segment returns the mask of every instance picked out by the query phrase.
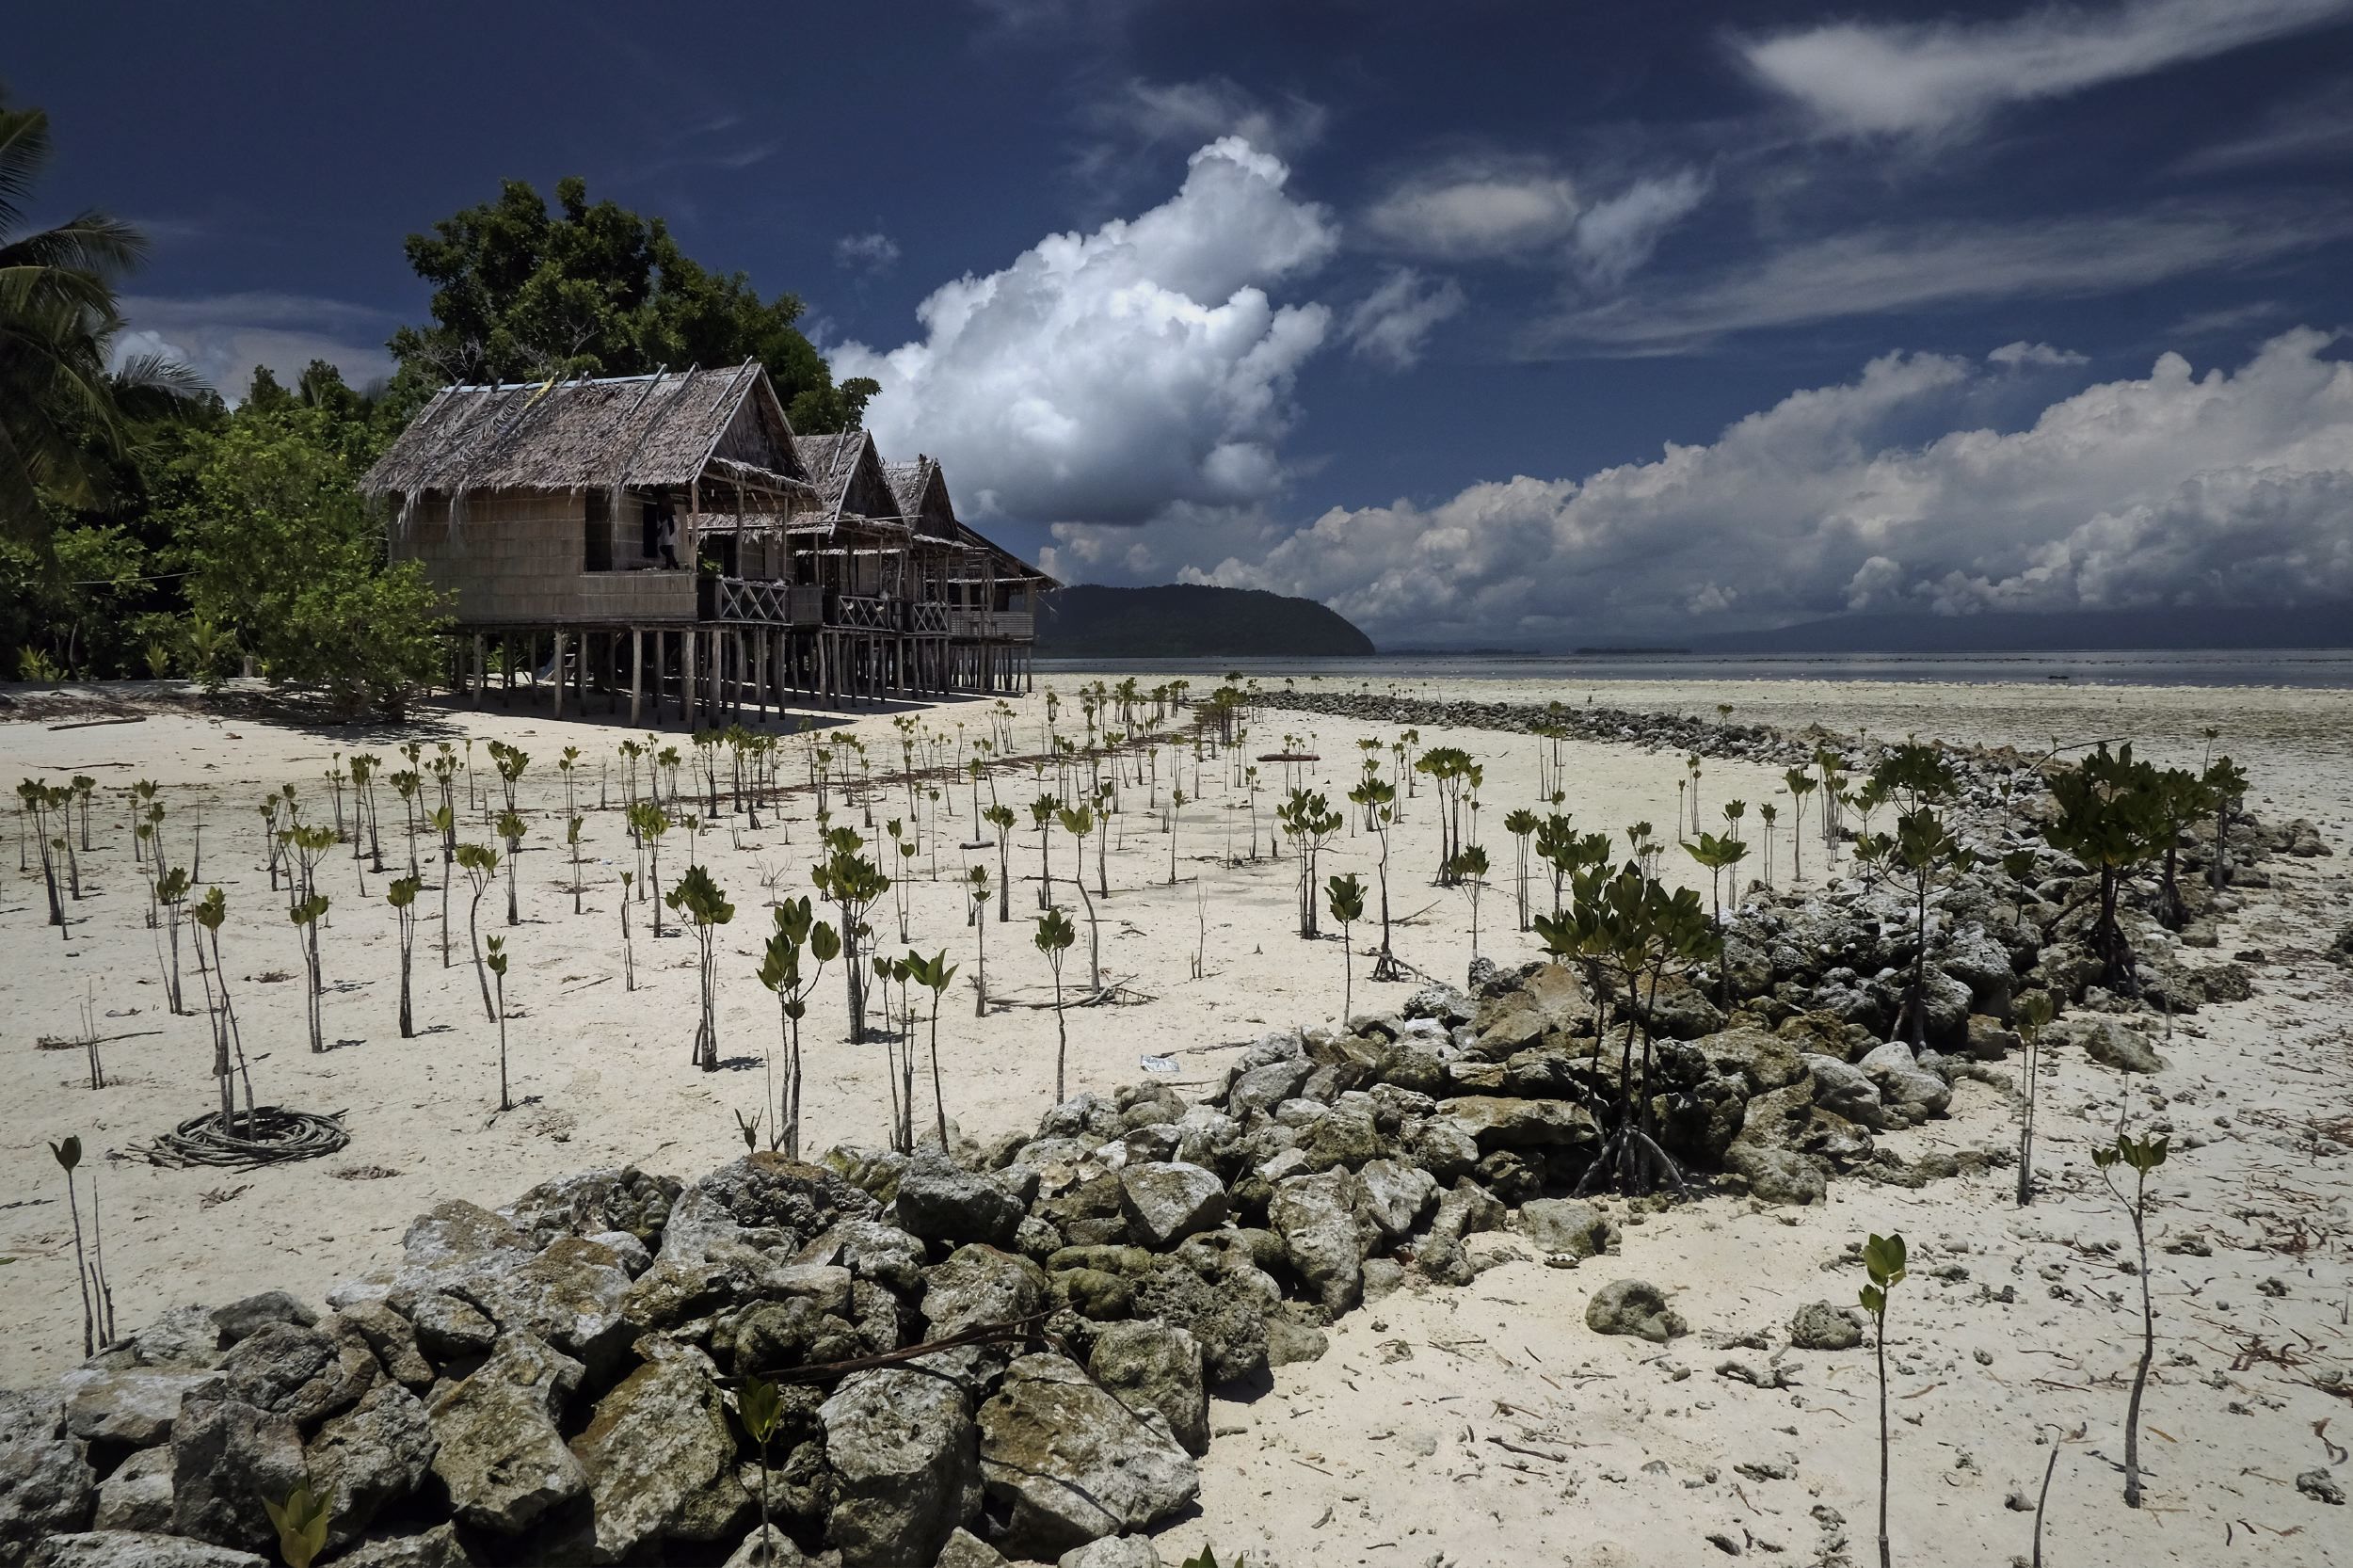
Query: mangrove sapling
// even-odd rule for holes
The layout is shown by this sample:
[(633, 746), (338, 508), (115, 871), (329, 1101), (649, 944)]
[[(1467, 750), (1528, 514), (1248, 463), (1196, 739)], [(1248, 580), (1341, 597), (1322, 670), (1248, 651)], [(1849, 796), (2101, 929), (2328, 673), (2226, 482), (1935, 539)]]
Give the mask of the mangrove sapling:
[(1474, 968), (1479, 960), (1480, 912), (1481, 898), (1487, 886), (1485, 879), (1489, 867), (1487, 856), (1481, 845), (1472, 844), (1459, 851), (1449, 868), (1451, 882), (1466, 895), (1471, 918), (1471, 961)]
[(2208, 870), (2209, 886), (2217, 891), (2228, 883), (2228, 827), (2231, 816), (2238, 809), (2249, 783), (2246, 774), (2227, 755), (2214, 760), (2204, 771), (2203, 779), (2211, 792), (2215, 819), (2215, 848)]
[(276, 1532), (285, 1568), (311, 1568), (315, 1559), (325, 1551), (332, 1521), (329, 1496), (315, 1492), (307, 1479), (292, 1490), (281, 1504), (264, 1497), (264, 1508)]
[[(644, 802), (630, 810), (632, 826), (651, 857), (653, 881), (640, 885), (658, 889), (660, 843), (671, 824), (671, 819), (663, 808), (651, 802)], [(659, 940), (663, 935), (660, 899), (655, 899), (652, 911), (654, 939)]]
[(1074, 809), (1062, 809), (1058, 814), (1061, 824), (1080, 847), (1080, 872), (1073, 879), (1085, 909), (1090, 939), (1090, 991), (1096, 993), (1101, 992), (1102, 983), (1099, 963), (1099, 923), (1093, 898), (1084, 886), (1082, 854), (1082, 846), (1087, 837), (1095, 828), (1095, 817), (1091, 808), (1083, 805)]
[(997, 901), (997, 918), (1000, 923), (1008, 922), (1010, 895), (1009, 843), (1010, 835), (1017, 820), (1012, 807), (994, 802), (982, 812), (982, 819), (993, 829), (1000, 856), (999, 888)]
[(501, 1094), (499, 1109), (502, 1112), (513, 1110), (509, 1087), (506, 1019), (504, 1005), (504, 979), (508, 968), (508, 959), (504, 948), (504, 936), (494, 936), (488, 939), (487, 964), (495, 980), (496, 1012), (499, 1038)]
[(566, 840), (571, 865), (571, 890), (574, 901), (575, 915), (582, 913), (582, 901), (583, 889), (580, 853), (580, 846), (584, 819), (577, 815), (570, 815), (567, 821)]
[[(369, 868), (379, 873), (383, 871), (376, 804), (376, 784), (381, 759), (372, 754), (362, 753), (353, 756), (348, 763), (355, 795), (354, 853), (355, 866), (360, 859), (360, 835), (364, 830)], [(360, 897), (366, 897), (362, 879)]]
[(760, 1523), (756, 1544), (748, 1555), (741, 1553), (748, 1564), (776, 1564), (782, 1559), (781, 1539), (771, 1525), (769, 1501), (770, 1445), (781, 1422), (782, 1407), (776, 1385), (755, 1376), (745, 1379), (738, 1388), (735, 1400), (738, 1418), (757, 1449), (760, 1477), (758, 1494)]
[(908, 863), (917, 853), (917, 844), (902, 836), (902, 821), (895, 818), (886, 822), (886, 831), (898, 857), (897, 868), (899, 874), (893, 881), (892, 888), (899, 939), (903, 944), (908, 940), (910, 883)]
[(706, 870), (696, 863), (691, 865), (665, 900), (690, 928), (696, 940), (700, 971), (698, 1024), (694, 1046), (694, 1061), (706, 1071), (717, 1071), (718, 1060), (715, 1028), (715, 984), (714, 947), (716, 928), (729, 922), (736, 909)]
[(1518, 929), (1524, 932), (1529, 931), (1531, 911), (1529, 890), (1529, 840), (1540, 825), (1540, 820), (1533, 811), (1521, 808), (1508, 813), (1504, 820), (1505, 830), (1514, 839), (1515, 856), (1515, 890)]
[(48, 818), (55, 806), (53, 790), (43, 782), (26, 778), (18, 786), (18, 794), (31, 819), (33, 833), (38, 844), (49, 911), (48, 923), (60, 929), (62, 936), (67, 923), (61, 904), (56, 856)]
[(926, 960), (911, 950), (903, 961), (911, 979), (931, 993), (928, 1048), (934, 1089), (937, 1136), (943, 1152), (952, 1153), (944, 1108), (944, 1095), (937, 1048), (937, 1026), (940, 999), (956, 971), (956, 966), (946, 964), (944, 949)]
[[(71, 1135), (50, 1144), (53, 1156), (66, 1175), (73, 1230), (77, 1283), (83, 1304), (83, 1344), (86, 1358), (113, 1341), (111, 1293), (104, 1275), (103, 1250), (93, 1264), (86, 1255), (74, 1174), (82, 1159), (82, 1144), (78, 1136)], [(93, 1240), (97, 1234), (97, 1200), (93, 1172)]]
[(1702, 831), (1696, 842), (1685, 841), (1683, 846), (1693, 860), (1711, 872), (1712, 930), (1714, 935), (1718, 975), (1719, 1005), (1729, 1010), (1731, 1003), (1728, 967), (1725, 957), (1726, 932), (1722, 916), (1721, 886), (1723, 874), (1736, 867), (1747, 855), (1747, 844), (1728, 835), (1721, 838)]
[(867, 918), (873, 905), (889, 888), (889, 882), (873, 861), (859, 854), (864, 842), (853, 828), (826, 829), (824, 840), (825, 858), (811, 866), (812, 883), (820, 895), (834, 902), (840, 918), (839, 931), (845, 966), (850, 1042), (856, 1043), (865, 1039), (865, 975), (861, 961), (862, 943), (872, 935)]
[(1377, 842), (1376, 873), (1382, 927), (1381, 944), (1375, 958), (1371, 978), (1378, 983), (1403, 979), (1404, 969), (1395, 957), (1391, 942), (1391, 918), (1386, 876), (1390, 846), (1390, 831), (1398, 818), (1396, 787), (1380, 776), (1375, 763), (1369, 756), (1362, 779), (1349, 793), (1348, 800), (1364, 809), (1365, 821)]
[(500, 857), (496, 849), (487, 844), (460, 843), (456, 850), (456, 864), (465, 873), (472, 889), (469, 909), (470, 942), (487, 1020), (495, 1018), (478, 930), (478, 909), (483, 897), (496, 877)]
[(420, 775), (413, 769), (399, 770), (391, 776), (391, 781), (402, 806), (407, 846), (408, 875), (418, 877), (417, 840), (419, 834), (423, 782)]
[[(799, 1159), (803, 1073), (800, 1024), (824, 966), (840, 953), (839, 935), (829, 923), (814, 920), (811, 903), (807, 897), (785, 901), (774, 908), (774, 925), (757, 975), (764, 986), (777, 996), (780, 1007), (780, 1029), (786, 1051), (785, 1085), (771, 1126), (780, 1134), (784, 1153), (790, 1159)], [(816, 965), (804, 978), (801, 962), (805, 952)], [(769, 1095), (775, 1098), (772, 1068)]]
[(1793, 883), (1802, 883), (1802, 822), (1806, 799), (1817, 787), (1817, 780), (1801, 767), (1790, 767), (1783, 776), (1793, 801), (1791, 834)]
[(623, 893), (619, 902), (622, 940), (625, 991), (633, 992), (633, 953), (629, 919), (630, 895), (634, 877), (634, 872), (625, 870), (618, 872)]
[(991, 896), (988, 873), (984, 865), (973, 865), (968, 872), (967, 896), (970, 906), (968, 923), (974, 928), (976, 940), (975, 1016), (986, 1016), (988, 1004), (985, 970), (985, 935), (986, 914)]
[(1064, 955), (1075, 943), (1075, 929), (1059, 908), (1052, 908), (1037, 920), (1032, 944), (1048, 958), (1053, 978), (1058, 1043), (1056, 1072), (1055, 1104), (1061, 1104), (1065, 1097), (1065, 1076), (1067, 1039), (1063, 986), (1063, 967)]
[(1276, 814), (1283, 833), (1292, 840), (1298, 862), (1296, 898), (1299, 916), (1299, 936), (1304, 939), (1313, 939), (1320, 935), (1319, 906), (1315, 878), (1318, 856), (1345, 824), (1344, 816), (1330, 808), (1323, 793), (1295, 788)]
[(399, 954), (399, 1031), (402, 1038), (414, 1037), (411, 1000), (411, 962), (416, 920), (415, 899), (422, 887), (421, 878), (410, 875), (393, 879), (389, 886), (386, 896), (396, 916)]
[[(212, 1030), (214, 1048), (214, 1072), (220, 1097), (220, 1128), (225, 1133), (230, 1130), (235, 1106), (231, 1054), (234, 1024), (224, 970), (219, 968), (218, 931), (225, 919), (225, 894), (216, 886), (195, 904), (192, 914), (200, 934), (196, 939), (200, 950), (207, 935), (215, 947), (212, 966), (200, 966), (200, 973), (204, 979), (208, 1019)], [(248, 1095), (249, 1122), (251, 1095), (248, 1078)], [(213, 980), (218, 979), (217, 994)]]
[(167, 978), (169, 1011), (176, 1016), (184, 1013), (180, 961), (180, 936), (185, 900), (190, 888), (188, 874), (184, 868), (172, 867), (158, 879), (152, 893), (165, 914), (165, 925), (168, 933), (169, 963)]
[(446, 804), (434, 809), (430, 820), (442, 844), (442, 873), (440, 879), (440, 948), (441, 968), (449, 968), (451, 941), (448, 904), (450, 885), (454, 878), (455, 840), (452, 808)]
[(2020, 998), (2011, 1012), (2011, 1021), (2017, 1026), (2023, 1040), (2023, 1087), (2016, 1202), (2021, 1208), (2031, 1204), (2033, 1192), (2033, 1133), (2039, 1099), (2041, 1031), (2054, 1017), (2055, 1008), (2048, 991), (2036, 990)]
[[(2138, 1427), (2144, 1394), (2153, 1356), (2153, 1314), (2146, 1229), (2149, 1176), (2166, 1163), (2169, 1139), (2161, 1134), (2137, 1140), (2121, 1132), (2113, 1145), (2092, 1149), (2092, 1157), (2103, 1181), (2129, 1216), (2137, 1245), (2143, 1324), (2142, 1346), (2129, 1400), (2125, 1424), (2124, 1499), (2128, 1507), (2138, 1509), (2144, 1503), (2138, 1451)], [(2134, 1186), (2130, 1197), (2118, 1186), (2114, 1172), (2120, 1164), (2134, 1172)]]
[(1344, 1000), (1341, 1017), (1344, 1024), (1353, 1014), (1353, 947), (1351, 933), (1353, 925), (1364, 914), (1365, 889), (1357, 875), (1351, 873), (1344, 876), (1337, 874), (1328, 879), (1326, 897), (1331, 915), (1342, 931), (1344, 972)]
[(1925, 1045), (1927, 1019), (1928, 896), (1940, 875), (1958, 880), (1977, 865), (1976, 853), (1957, 841), (1937, 813), (1925, 806), (1900, 815), (1892, 852), (1896, 862), (1908, 875), (1914, 903), (1913, 963), (1903, 1008), (1912, 1045), (1916, 1050)]
[(1888, 1530), (1889, 1455), (1888, 1392), (1885, 1357), (1886, 1318), (1890, 1291), (1907, 1276), (1907, 1246), (1899, 1232), (1884, 1237), (1871, 1235), (1865, 1245), (1865, 1262), (1870, 1282), (1860, 1288), (1859, 1303), (1872, 1315), (1875, 1324), (1874, 1339), (1880, 1397), (1879, 1409), (1880, 1480), (1878, 1516), (1878, 1544), (1881, 1568), (1893, 1568)]
[(1773, 889), (1773, 839), (1778, 821), (1778, 808), (1772, 801), (1760, 804), (1759, 810), (1764, 839), (1762, 856), (1765, 888), (1769, 893)]
[[(1618, 1074), (1619, 1092), (1612, 1125), (1577, 1185), (1580, 1196), (1609, 1177), (1630, 1196), (1647, 1192), (1656, 1174), (1684, 1191), (1682, 1173), (1650, 1131), (1656, 1100), (1652, 1085), (1655, 1046), (1646, 1024), (1663, 974), (1672, 964), (1689, 968), (1713, 951), (1711, 925), (1693, 890), (1669, 889), (1631, 860), (1612, 875), (1599, 861), (1575, 877), (1570, 906), (1560, 918), (1538, 917), (1535, 923), (1548, 953), (1584, 968), (1597, 998), (1614, 1003), (1625, 1025)], [(1638, 1029), (1642, 1042), (1639, 1066), (1635, 1052)]]
[(1050, 831), (1056, 814), (1060, 808), (1060, 801), (1051, 794), (1042, 793), (1032, 799), (1029, 808), (1033, 824), (1040, 833), (1041, 848), (1041, 877), (1038, 898), (1040, 910), (1049, 907), (1050, 877)]
[(518, 868), (520, 860), (520, 846), (527, 826), (519, 812), (510, 809), (501, 813), (495, 822), (495, 830), (505, 844), (506, 924), (513, 927), (520, 924), (518, 903)]
[(2073, 770), (2052, 778), (2050, 789), (2058, 815), (2042, 832), (2047, 844), (2073, 856), (2097, 874), (2098, 911), (2090, 934), (2092, 951), (2102, 964), (2099, 983), (2111, 991), (2132, 995), (2137, 988), (2133, 956), (2117, 916), (2120, 888), (2135, 872), (2156, 856), (2163, 818), (2155, 804), (2160, 788), (2156, 769), (2133, 758), (2131, 743), (2125, 743), (2112, 755), (2104, 743)]
[(1177, 825), (1180, 820), (1182, 808), (1189, 798), (1180, 787), (1172, 792), (1169, 818), (1170, 857), (1169, 886), (1175, 886), (1177, 879)]
[(308, 981), (306, 987), (307, 1017), (312, 1053), (324, 1052), (322, 1001), (323, 986), (320, 974), (317, 937), (318, 922), (328, 907), (328, 894), (314, 892), (289, 910), (289, 919), (297, 929), (298, 946), (304, 961)]

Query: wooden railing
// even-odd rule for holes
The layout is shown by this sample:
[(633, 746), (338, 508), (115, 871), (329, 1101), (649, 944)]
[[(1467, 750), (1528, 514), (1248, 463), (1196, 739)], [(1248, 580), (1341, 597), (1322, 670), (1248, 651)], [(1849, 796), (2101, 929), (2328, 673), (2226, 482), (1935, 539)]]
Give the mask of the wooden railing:
[(993, 611), (969, 608), (950, 608), (948, 629), (952, 636), (970, 639), (1029, 641), (1034, 638), (1034, 616), (1032, 611)]
[(784, 626), (818, 624), (822, 609), (822, 589), (770, 580), (723, 577), (716, 579), (710, 619)]
[(949, 621), (949, 606), (938, 602), (918, 601), (906, 606), (909, 612), (908, 630), (918, 633), (943, 633), (947, 632)]

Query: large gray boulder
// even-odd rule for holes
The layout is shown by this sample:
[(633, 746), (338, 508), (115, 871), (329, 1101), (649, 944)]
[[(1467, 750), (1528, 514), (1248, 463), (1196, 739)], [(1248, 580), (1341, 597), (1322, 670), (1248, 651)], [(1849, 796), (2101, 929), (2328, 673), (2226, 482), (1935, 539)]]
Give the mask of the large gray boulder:
[(93, 1357), (88, 1366), (112, 1369), (138, 1368), (199, 1372), (217, 1367), (222, 1344), (213, 1309), (194, 1304), (171, 1308)]
[(1363, 1197), (1364, 1213), (1377, 1226), (1385, 1241), (1396, 1242), (1414, 1232), (1437, 1202), (1437, 1181), (1425, 1168), (1387, 1159), (1367, 1160), (1356, 1173)]
[(1529, 1099), (1492, 1096), (1467, 1096), (1441, 1102), (1440, 1112), (1471, 1134), (1482, 1154), (1500, 1149), (1578, 1147), (1597, 1142), (1601, 1132), (1593, 1114), (1577, 1102), (1561, 1099)]
[(1120, 1536), (1101, 1539), (1065, 1552), (1057, 1560), (1056, 1568), (1162, 1568), (1162, 1560), (1150, 1538), (1143, 1536)]
[(541, 1249), (564, 1235), (591, 1238), (609, 1232), (628, 1233), (648, 1248), (658, 1248), (669, 1213), (683, 1187), (675, 1178), (651, 1175), (632, 1166), (601, 1168), (560, 1176), (534, 1187), (498, 1212), (516, 1226), (529, 1246)]
[(1522, 1228), (1530, 1241), (1547, 1253), (1581, 1259), (1604, 1254), (1611, 1240), (1615, 1229), (1590, 1203), (1576, 1199), (1534, 1199), (1524, 1205), (1520, 1210)]
[(1149, 1410), (1162, 1416), (1178, 1443), (1196, 1457), (1206, 1452), (1210, 1442), (1201, 1346), (1187, 1330), (1157, 1320), (1107, 1323), (1097, 1336), (1087, 1367), (1096, 1381), (1128, 1407), (1141, 1415)]
[(1018, 1196), (999, 1182), (965, 1170), (936, 1149), (919, 1152), (903, 1175), (896, 1191), (897, 1217), (902, 1229), (925, 1240), (952, 1243), (979, 1242), (997, 1247), (1010, 1247), (1025, 1211)]
[(49, 1533), (77, 1530), (89, 1521), (95, 1496), (95, 1476), (64, 1429), (63, 1404), (54, 1393), (0, 1389), (0, 1568), (16, 1568), (34, 1543)]
[(725, 1472), (736, 1449), (709, 1361), (698, 1353), (680, 1353), (643, 1365), (598, 1402), (591, 1423), (569, 1446), (587, 1480), (595, 1518), (594, 1555), (600, 1561), (623, 1560), (669, 1528), (691, 1497)]
[(552, 1510), (584, 1496), (588, 1489), (586, 1473), (557, 1430), (562, 1411), (584, 1375), (582, 1365), (523, 1331), (503, 1334), (484, 1363), (466, 1379), (440, 1394), (428, 1408), (440, 1446), (431, 1466), (446, 1485), (457, 1520), (475, 1528), (511, 1536), (527, 1528)]
[(34, 1568), (269, 1568), (270, 1560), (246, 1551), (168, 1534), (121, 1530), (102, 1530), (49, 1536), (34, 1546), (29, 1560)]
[(1275, 1184), (1268, 1205), (1270, 1227), (1282, 1238), (1289, 1265), (1316, 1294), (1328, 1315), (1335, 1318), (1356, 1305), (1361, 1297), (1363, 1261), (1371, 1252), (1379, 1228), (1363, 1215), (1364, 1192), (1358, 1176), (1343, 1168), (1311, 1176), (1288, 1178)]
[(116, 1370), (84, 1368), (68, 1372), (61, 1381), (68, 1432), (84, 1440), (146, 1448), (168, 1441), (184, 1397), (192, 1392), (219, 1390), (223, 1381), (220, 1373), (137, 1369)]
[(273, 1321), (254, 1331), (227, 1352), (220, 1367), (226, 1397), (286, 1416), (307, 1432), (328, 1417), (352, 1407), (382, 1376), (382, 1368), (357, 1330), (334, 1332), (289, 1321)]
[(1009, 1560), (994, 1547), (961, 1528), (951, 1534), (936, 1561), (934, 1568), (1010, 1568)]
[(1870, 1050), (1855, 1064), (1876, 1085), (1882, 1104), (1898, 1108), (1914, 1123), (1944, 1112), (1949, 1104), (1951, 1093), (1948, 1083), (1935, 1074), (1919, 1065), (1910, 1046), (1899, 1041), (1885, 1043)]
[(219, 1348), (229, 1350), (266, 1327), (282, 1324), (304, 1328), (315, 1326), (318, 1321), (316, 1311), (283, 1289), (272, 1289), (250, 1296), (216, 1310), (211, 1314)]
[(326, 1422), (305, 1449), (305, 1464), (314, 1491), (328, 1499), (330, 1509), (330, 1544), (339, 1547), (359, 1538), (383, 1510), (405, 1500), (424, 1486), (439, 1445), (430, 1417), (417, 1397), (396, 1383), (380, 1383), (351, 1410)]
[(175, 1421), (172, 1441), (173, 1533), (243, 1550), (269, 1550), (276, 1535), (258, 1499), (280, 1500), (307, 1480), (299, 1430), (293, 1418), (232, 1400), (209, 1399), (188, 1400)]
[(168, 1446), (136, 1450), (100, 1485), (93, 1525), (97, 1530), (160, 1532), (169, 1530), (173, 1504), (170, 1451)]
[(2095, 1014), (2073, 1014), (2044, 1027), (2043, 1038), (2046, 1045), (2079, 1048), (2092, 1061), (2122, 1072), (2150, 1074), (2163, 1070), (2169, 1064), (2143, 1036), (2120, 1018)]
[(424, 1355), (414, 1322), (381, 1301), (354, 1304), (338, 1314), (339, 1320), (363, 1338), (388, 1375), (413, 1392), (423, 1393), (433, 1383), (433, 1368)]
[(633, 1336), (623, 1313), (632, 1281), (619, 1256), (602, 1244), (565, 1235), (512, 1270), (483, 1271), (457, 1287), (467, 1300), (493, 1320), (500, 1332), (525, 1332), (584, 1365), (594, 1374), (616, 1366)]
[(1801, 1058), (1810, 1077), (1815, 1105), (1871, 1128), (1883, 1130), (1893, 1125), (1881, 1101), (1879, 1088), (1862, 1067), (1827, 1055), (1810, 1052)]
[(472, 1568), (478, 1560), (465, 1544), (455, 1527), (445, 1523), (416, 1534), (386, 1534), (368, 1538), (334, 1560), (334, 1568)]
[(1585, 1318), (1589, 1328), (1601, 1335), (1636, 1336), (1662, 1344), (1688, 1332), (1684, 1319), (1670, 1306), (1663, 1291), (1642, 1280), (1622, 1279), (1606, 1286), (1591, 1298)]
[(933, 1561), (952, 1530), (975, 1514), (982, 1500), (977, 1432), (963, 1393), (953, 1384), (909, 1369), (888, 1368), (852, 1375), (821, 1408), (826, 1456), (838, 1479), (839, 1493), (827, 1528), (827, 1544), (840, 1550), (844, 1568), (888, 1568)]
[(663, 1261), (708, 1258), (716, 1246), (737, 1242), (757, 1250), (793, 1253), (844, 1219), (875, 1219), (881, 1208), (875, 1198), (827, 1169), (757, 1151), (712, 1171), (682, 1191), (666, 1222), (658, 1256)]
[(1006, 1520), (1002, 1544), (1007, 1550), (1031, 1557), (1051, 1557), (1103, 1536), (1144, 1529), (1191, 1505), (1198, 1491), (1197, 1468), (1157, 1411), (1139, 1416), (1094, 1384), (1080, 1368), (1058, 1354), (1038, 1352), (1014, 1362), (1000, 1391), (979, 1412), (982, 1469), (991, 1504)]
[(1119, 1173), (1122, 1210), (1134, 1241), (1156, 1251), (1165, 1251), (1191, 1235), (1223, 1224), (1227, 1211), (1227, 1196), (1224, 1183), (1213, 1171), (1180, 1161), (1158, 1161), (1132, 1165)]

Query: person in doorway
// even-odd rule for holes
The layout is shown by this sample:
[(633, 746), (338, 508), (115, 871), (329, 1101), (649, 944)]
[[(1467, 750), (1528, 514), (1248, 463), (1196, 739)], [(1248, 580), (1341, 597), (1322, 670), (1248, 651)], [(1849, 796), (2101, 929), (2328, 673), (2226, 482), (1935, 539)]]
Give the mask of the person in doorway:
[(660, 561), (663, 567), (669, 569), (680, 569), (680, 566), (677, 553), (679, 531), (675, 514), (665, 510), (660, 517), (658, 534), (658, 550)]

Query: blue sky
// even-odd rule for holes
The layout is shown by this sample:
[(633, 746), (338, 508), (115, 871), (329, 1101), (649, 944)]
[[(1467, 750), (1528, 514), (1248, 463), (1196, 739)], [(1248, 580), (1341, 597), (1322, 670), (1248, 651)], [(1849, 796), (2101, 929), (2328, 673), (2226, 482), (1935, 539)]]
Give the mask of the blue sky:
[(1890, 6), (938, 3), (847, 7), (54, 7), (11, 30), (10, 95), (50, 108), (59, 149), (50, 200), (101, 205), (148, 226), (157, 253), (133, 289), (132, 326), (226, 380), (327, 353), (364, 377), (392, 327), (424, 312), (400, 239), (514, 178), (586, 177), (592, 193), (666, 217), (696, 258), (806, 297), (820, 344), (886, 383), (871, 420), (888, 448), (941, 455), (965, 513), (1077, 580), (1228, 582), (1315, 595), (1388, 640), (1545, 645), (1770, 624), (1850, 609), (1934, 613), (2353, 597), (2353, 375), (2337, 334), (2353, 311), (2353, 0), (2095, 0), (2069, 10), (2009, 3), (1940, 10)]

